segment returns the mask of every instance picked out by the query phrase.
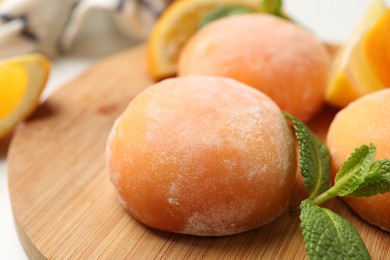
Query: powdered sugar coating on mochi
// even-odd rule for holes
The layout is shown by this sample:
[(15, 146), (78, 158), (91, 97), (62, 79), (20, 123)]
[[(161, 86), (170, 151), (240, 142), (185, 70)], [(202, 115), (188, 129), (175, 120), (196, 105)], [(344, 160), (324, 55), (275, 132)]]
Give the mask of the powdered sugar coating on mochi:
[[(389, 106), (390, 94), (390, 89), (386, 88), (366, 95), (356, 100), (337, 113), (329, 129), (327, 137), (327, 143), (332, 159), (332, 169), (333, 177), (354, 150), (362, 145), (374, 144), (376, 147), (375, 160), (390, 159), (390, 110)], [(347, 203), (357, 214), (368, 222), (390, 232), (390, 192), (368, 197), (355, 197), (343, 198)]]
[[(147, 89), (133, 100), (124, 113), (116, 122), (109, 137), (107, 149), (107, 162), (111, 177), (120, 194), (127, 203), (128, 210), (136, 218), (147, 225), (163, 230), (200, 235), (223, 235), (236, 233), (257, 227), (271, 221), (282, 213), (286, 208), (295, 173), (295, 150), (290, 131), (281, 112), (274, 102), (260, 92), (234, 80), (216, 77), (186, 77), (163, 81)], [(272, 197), (273, 205), (269, 205), (267, 197)]]
[(322, 105), (330, 62), (329, 56), (321, 42), (308, 32), (295, 24), (275, 16), (264, 14), (246, 14), (232, 16), (215, 21), (196, 33), (185, 45), (180, 55), (178, 72), (180, 76), (211, 75), (229, 77), (245, 83), (263, 92), (273, 99), (282, 110), (286, 111), (303, 120), (307, 121), (317, 113)]

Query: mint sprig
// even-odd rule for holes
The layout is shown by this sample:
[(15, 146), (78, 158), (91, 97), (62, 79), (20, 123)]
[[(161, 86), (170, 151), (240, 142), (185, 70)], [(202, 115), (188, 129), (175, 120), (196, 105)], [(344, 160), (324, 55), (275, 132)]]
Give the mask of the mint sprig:
[(318, 205), (319, 205), (332, 198), (338, 196), (342, 197), (345, 196), (365, 197), (387, 192), (390, 192), (390, 160), (375, 161), (375, 153), (376, 149), (374, 145), (370, 144), (371, 145), (363, 145), (355, 150), (346, 161), (345, 161), (340, 170), (335, 177), (335, 185), (315, 198), (313, 198), (313, 202)]
[(337, 189), (337, 196), (345, 196), (351, 193), (357, 189), (364, 181), (364, 180), (367, 175), (370, 168), (374, 161), (376, 148), (372, 144), (368, 146), (364, 145), (354, 151), (348, 159), (344, 163), (335, 178), (335, 186), (332, 188)]
[(374, 162), (365, 177), (365, 181), (362, 183), (360, 185), (356, 190), (349, 194), (349, 196), (360, 197), (367, 197), (379, 194), (382, 194), (390, 191), (390, 160), (380, 160)]
[(309, 194), (309, 199), (314, 198), (325, 191), (330, 188), (330, 154), (325, 144), (306, 127), (303, 122), (300, 121), (291, 115), (285, 112), (284, 114), (287, 119), (293, 122), (299, 146), (299, 164), (302, 176), (304, 177), (304, 185)]
[[(330, 210), (318, 206), (336, 196), (371, 196), (381, 193), (390, 192), (390, 160), (383, 160), (375, 161), (375, 155), (376, 149), (373, 144), (367, 145), (363, 145), (355, 150), (345, 162), (335, 177), (335, 184), (331, 187), (326, 183), (330, 178), (330, 163), (328, 150), (318, 137), (317, 137), (300, 121), (286, 112), (285, 117), (293, 123), (300, 150), (300, 164), (302, 176), (304, 177), (305, 186), (310, 194), (309, 198), (303, 201), (300, 206), (301, 210), (300, 219), (306, 249), (309, 259), (370, 259), (369, 253), (356, 229), (349, 222)], [(320, 189), (313, 189), (313, 183), (321, 183), (321, 180), (325, 180), (323, 184), (319, 185)]]
[(363, 241), (357, 231), (349, 222), (332, 211), (328, 209), (319, 207), (309, 200), (304, 200), (301, 204), (301, 214), (300, 214), (302, 233), (303, 233), (306, 251), (309, 259), (370, 259), (369, 253), (365, 246)]

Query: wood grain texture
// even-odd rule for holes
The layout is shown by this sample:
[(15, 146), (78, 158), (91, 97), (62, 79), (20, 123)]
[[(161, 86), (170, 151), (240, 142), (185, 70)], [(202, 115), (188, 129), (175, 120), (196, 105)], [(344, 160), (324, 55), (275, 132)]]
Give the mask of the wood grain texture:
[[(57, 91), (43, 104), (29, 121), (15, 133), (8, 155), (9, 175), (9, 187), (12, 205), (21, 240), (29, 257), (36, 259), (150, 259), (156, 258), (171, 259), (225, 259), (229, 258), (250, 259), (302, 259), (306, 258), (298, 217), (287, 212), (274, 222), (261, 228), (236, 235), (221, 237), (198, 237), (168, 233), (151, 229), (134, 220), (119, 204), (117, 195), (110, 181), (105, 166), (105, 145), (108, 134), (116, 117), (122, 112), (133, 97), (153, 82), (146, 75), (145, 47), (141, 47), (120, 53), (97, 64), (89, 70)], [(367, 224), (352, 213), (340, 200), (335, 199), (325, 204), (352, 222), (359, 231), (374, 259), (390, 259), (390, 238), (389, 234)], [(326, 107), (323, 112), (310, 125), (322, 138), (326, 135), (326, 130), (336, 111)], [(302, 196), (298, 193), (294, 196)]]

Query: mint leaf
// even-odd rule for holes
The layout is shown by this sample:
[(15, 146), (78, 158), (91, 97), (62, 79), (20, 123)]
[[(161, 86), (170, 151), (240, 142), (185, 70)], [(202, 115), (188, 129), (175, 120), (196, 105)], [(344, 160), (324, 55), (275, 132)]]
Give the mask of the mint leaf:
[(239, 14), (252, 13), (255, 11), (252, 9), (247, 7), (241, 6), (227, 6), (223, 7), (219, 7), (207, 14), (205, 18), (201, 20), (201, 21), (198, 26), (198, 30), (202, 28), (211, 22), (221, 18), (229, 16)]
[(282, 11), (283, 1), (281, 0), (260, 0), (260, 10), (265, 13), (267, 13), (278, 16), (282, 16)]
[(284, 112), (285, 117), (293, 122), (296, 136), (298, 140), (300, 157), (299, 162), (301, 173), (304, 178), (304, 184), (309, 194), (309, 199), (314, 198), (327, 190), (330, 186), (330, 155), (328, 149), (324, 143), (306, 127), (304, 123), (299, 120), (288, 113)]
[(304, 200), (301, 204), (301, 212), (300, 216), (301, 222), (301, 228), (303, 233), (306, 251), (309, 259), (370, 259), (369, 253), (356, 229), (346, 220), (335, 213), (328, 209), (319, 207), (308, 200)]
[(374, 162), (375, 153), (376, 149), (374, 145), (370, 144), (369, 146), (363, 145), (359, 148), (357, 148), (343, 164), (341, 168), (337, 174), (335, 178), (335, 185), (331, 189), (335, 191), (338, 196), (345, 196), (350, 194), (356, 190), (365, 180), (370, 171), (371, 166)]
[(386, 192), (390, 192), (390, 159), (385, 160), (380, 160), (373, 163), (363, 183), (353, 192), (349, 196), (361, 197), (365, 197), (372, 196), (378, 194), (382, 194)]

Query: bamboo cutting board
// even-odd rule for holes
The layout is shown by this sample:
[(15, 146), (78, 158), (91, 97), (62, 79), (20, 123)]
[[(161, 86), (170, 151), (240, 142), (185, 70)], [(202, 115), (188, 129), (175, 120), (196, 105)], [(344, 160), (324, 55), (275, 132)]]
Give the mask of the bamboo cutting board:
[[(305, 259), (306, 255), (300, 229), (298, 216), (287, 212), (274, 222), (261, 228), (236, 235), (221, 237), (198, 237), (168, 233), (151, 229), (137, 222), (122, 208), (105, 168), (105, 147), (106, 139), (114, 121), (135, 95), (152, 83), (145, 72), (146, 60), (144, 45), (119, 54), (102, 61), (80, 76), (60, 89), (45, 102), (28, 122), (15, 133), (8, 155), (9, 179), (9, 187), (12, 205), (19, 236), (28, 255), (33, 259), (150, 259), (158, 258), (169, 259), (193, 259), (197, 258), (220, 259), (236, 258), (241, 259)], [(340, 200), (335, 199), (325, 204), (352, 222), (360, 233), (374, 259), (390, 259), (390, 235), (365, 223), (353, 214)], [(309, 124), (321, 137), (325, 136), (328, 125), (336, 111), (326, 107), (321, 114)], [(302, 195), (298, 191), (293, 201)]]

